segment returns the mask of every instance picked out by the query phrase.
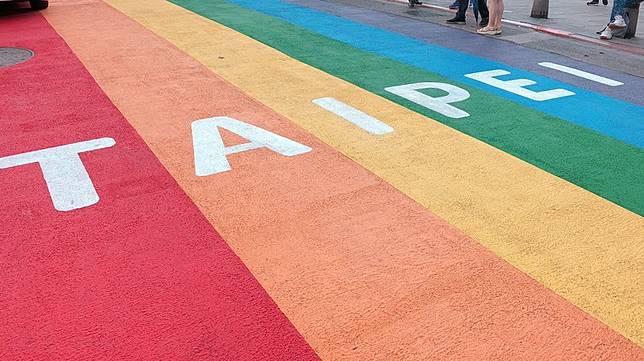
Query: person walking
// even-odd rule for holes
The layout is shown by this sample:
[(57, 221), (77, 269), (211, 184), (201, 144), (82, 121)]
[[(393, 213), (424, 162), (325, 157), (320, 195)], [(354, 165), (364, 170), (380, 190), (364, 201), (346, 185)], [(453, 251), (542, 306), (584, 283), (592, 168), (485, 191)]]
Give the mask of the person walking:
[[(469, 5), (469, 0), (460, 0), (458, 4), (459, 5), (458, 10), (454, 18), (452, 18), (446, 21), (449, 24), (459, 24), (463, 25), (466, 23), (465, 19), (465, 15)], [(477, 2), (479, 12), (480, 10), (481, 18), (480, 27), (484, 27), (488, 25), (489, 19), (490, 14), (485, 0), (472, 0)]]
[(482, 28), (477, 30), (477, 33), (483, 35), (500, 35), (502, 32), (502, 27), (501, 22), (504, 10), (504, 5), (503, 0), (489, 0), (488, 7), (489, 5), (489, 18), (488, 25)]

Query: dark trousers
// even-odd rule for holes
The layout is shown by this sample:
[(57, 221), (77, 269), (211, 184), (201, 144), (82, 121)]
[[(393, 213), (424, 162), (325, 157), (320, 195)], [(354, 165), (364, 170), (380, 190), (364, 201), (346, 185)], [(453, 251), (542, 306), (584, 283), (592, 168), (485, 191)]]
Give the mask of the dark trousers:
[[(456, 17), (460, 19), (465, 19), (465, 14), (469, 5), (469, 0), (460, 0), (459, 3), (459, 8)], [(489, 18), (489, 11), (486, 2), (486, 0), (478, 0), (479, 6), (479, 11), (482, 18)]]

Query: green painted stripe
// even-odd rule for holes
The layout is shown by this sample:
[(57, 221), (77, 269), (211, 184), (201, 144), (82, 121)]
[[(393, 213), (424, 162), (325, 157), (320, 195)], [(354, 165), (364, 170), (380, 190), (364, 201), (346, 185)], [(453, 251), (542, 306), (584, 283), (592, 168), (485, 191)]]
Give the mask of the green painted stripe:
[[(197, 0), (171, 0), (176, 4), (240, 32), (274, 48), (294, 58), (436, 120), (487, 143), (588, 190), (640, 215), (644, 214), (644, 184), (639, 178), (643, 172), (644, 152), (640, 149), (521, 105), (432, 73), (354, 48), (348, 45), (319, 35), (279, 19), (219, 0), (204, 2)], [(452, 119), (384, 91), (385, 87), (422, 81), (434, 81), (454, 84), (469, 91), (471, 95), (470, 99), (458, 103), (458, 107), (472, 114), (468, 119)]]

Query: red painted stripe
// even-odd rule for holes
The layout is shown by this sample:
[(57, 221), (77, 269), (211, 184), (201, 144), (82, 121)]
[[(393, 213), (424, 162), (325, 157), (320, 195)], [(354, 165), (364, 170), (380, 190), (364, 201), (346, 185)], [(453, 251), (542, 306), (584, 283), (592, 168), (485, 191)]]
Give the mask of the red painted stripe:
[(237, 257), (204, 218), (101, 90), (64, 42), (39, 14), (25, 14), (0, 21), (4, 45), (33, 49), (37, 55), (29, 61), (0, 71), (0, 157), (60, 145), (104, 137), (115, 138), (116, 146), (81, 154), (82, 159), (101, 199), (98, 204), (70, 212), (55, 211), (37, 164), (0, 170), (0, 346), (0, 360), (120, 360), (124, 359), (151, 360), (301, 360), (318, 359), (315, 354)]

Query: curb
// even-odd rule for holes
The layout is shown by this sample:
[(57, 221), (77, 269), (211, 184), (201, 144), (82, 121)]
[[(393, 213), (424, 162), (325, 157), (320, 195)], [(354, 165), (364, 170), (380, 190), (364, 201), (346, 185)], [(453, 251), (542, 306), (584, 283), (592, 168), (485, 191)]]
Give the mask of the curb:
[[(626, 45), (604, 41), (579, 34), (538, 25), (520, 21), (515, 21), (506, 19), (502, 19), (503, 23), (510, 25), (527, 28), (540, 32), (555, 36), (574, 40), (584, 42), (603, 47), (638, 55), (644, 55), (644, 49), (636, 47), (630, 47)], [(418, 6), (456, 14), (456, 10), (454, 10), (441, 6), (429, 4), (416, 5)], [(404, 4), (408, 4), (408, 1), (404, 0), (386, 0), (386, 1)]]

